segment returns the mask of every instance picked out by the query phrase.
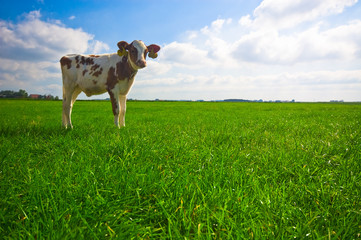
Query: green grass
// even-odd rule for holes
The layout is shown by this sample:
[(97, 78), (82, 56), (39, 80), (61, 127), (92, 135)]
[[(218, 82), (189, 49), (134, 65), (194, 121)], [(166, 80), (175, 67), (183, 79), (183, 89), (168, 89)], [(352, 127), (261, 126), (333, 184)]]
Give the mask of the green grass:
[(61, 102), (42, 101), (0, 100), (0, 238), (7, 239), (246, 239), (361, 239), (361, 104), (346, 104), (298, 103), (290, 104), (262, 103), (128, 102), (125, 128), (118, 130), (113, 125), (112, 111), (110, 102), (76, 101), (73, 112), (73, 130), (61, 129)]

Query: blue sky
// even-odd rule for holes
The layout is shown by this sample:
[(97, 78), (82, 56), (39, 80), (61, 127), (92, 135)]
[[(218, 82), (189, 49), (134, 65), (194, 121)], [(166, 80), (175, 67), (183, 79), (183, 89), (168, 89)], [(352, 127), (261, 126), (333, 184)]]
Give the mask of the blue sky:
[[(275, 100), (322, 101), (334, 100), (361, 101), (361, 4), (356, 0), (260, 0), (256, 1), (236, 0), (137, 0), (124, 1), (98, 0), (69, 1), (27, 0), (27, 1), (4, 1), (0, 10), (0, 89), (24, 89), (31, 93), (48, 93), (62, 97), (61, 76), (58, 60), (67, 53), (99, 53), (116, 52), (116, 42), (123, 40), (130, 42), (135, 39), (141, 39), (147, 44), (155, 43), (162, 47), (156, 60), (148, 59), (148, 67), (138, 72), (133, 88), (127, 97), (139, 99), (203, 99), (208, 100), (232, 98)], [(92, 98), (106, 98), (106, 94)], [(79, 98), (87, 98), (84, 94)]]
[(16, 21), (20, 19), (23, 15), (32, 11), (40, 11), (43, 19), (59, 20), (68, 27), (75, 28), (81, 28), (86, 32), (96, 35), (96, 39), (111, 44), (117, 41), (121, 38), (128, 41), (140, 38), (145, 40), (156, 41), (162, 44), (178, 40), (184, 32), (191, 30), (197, 30), (205, 26), (218, 18), (227, 17), (238, 17), (241, 13), (246, 13), (253, 10), (262, 1), (228, 0), (219, 1), (215, 0), (129, 0), (125, 1), (121, 0), (84, 0), (80, 1), (68, 0), (61, 1), (51, 0), (25, 0), (21, 1), (6, 1), (0, 11), (1, 20)]

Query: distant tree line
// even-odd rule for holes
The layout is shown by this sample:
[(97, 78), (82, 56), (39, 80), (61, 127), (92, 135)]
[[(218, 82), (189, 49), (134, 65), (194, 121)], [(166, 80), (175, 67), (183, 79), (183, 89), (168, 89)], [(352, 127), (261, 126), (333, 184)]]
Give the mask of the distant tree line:
[(24, 90), (21, 89), (17, 92), (10, 90), (6, 90), (0, 91), (0, 96), (3, 98), (26, 98), (28, 97), (28, 93)]
[(1, 90), (0, 93), (0, 98), (14, 98), (27, 99), (25, 98), (33, 99), (37, 99), (54, 100), (59, 100), (58, 96), (55, 96), (55, 97), (49, 94), (48, 95), (34, 94), (28, 94), (25, 90), (21, 89), (19, 91), (5, 90)]

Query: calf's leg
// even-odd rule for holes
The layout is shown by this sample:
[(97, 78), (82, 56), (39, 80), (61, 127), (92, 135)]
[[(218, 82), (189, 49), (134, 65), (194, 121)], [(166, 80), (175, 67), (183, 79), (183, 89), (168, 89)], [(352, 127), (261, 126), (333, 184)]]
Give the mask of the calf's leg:
[(73, 128), (71, 121), (71, 114), (73, 105), (78, 95), (80, 94), (81, 90), (79, 89), (70, 88), (66, 89), (63, 86), (63, 104), (62, 123), (63, 127), (66, 128), (69, 126), (69, 127)]
[(120, 98), (120, 127), (125, 127), (125, 121), (126, 105), (126, 97), (125, 95), (121, 95)]
[(63, 93), (63, 105), (62, 120), (62, 124), (65, 129), (66, 127), (67, 129), (68, 125), (72, 128), (70, 117), (71, 113), (71, 95), (69, 93), (65, 93), (64, 95)]
[(113, 91), (109, 91), (110, 99), (112, 104), (112, 108), (114, 116), (114, 121), (115, 125), (119, 128), (119, 123), (120, 109), (119, 98), (119, 94), (114, 93)]

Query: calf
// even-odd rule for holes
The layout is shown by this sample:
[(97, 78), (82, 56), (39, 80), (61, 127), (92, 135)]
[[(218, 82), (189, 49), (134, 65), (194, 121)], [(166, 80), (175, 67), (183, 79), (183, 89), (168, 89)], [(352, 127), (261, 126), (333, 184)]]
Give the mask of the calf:
[(152, 58), (156, 58), (160, 47), (154, 44), (147, 46), (141, 41), (136, 40), (129, 44), (123, 40), (117, 44), (119, 48), (118, 53), (98, 55), (77, 55), (75, 54), (63, 56), (60, 60), (63, 84), (63, 102), (62, 123), (65, 128), (69, 125), (72, 129), (71, 114), (73, 105), (78, 95), (83, 92), (88, 96), (109, 92), (114, 118), (114, 122), (117, 127), (125, 126), (126, 97), (134, 81), (134, 78), (138, 70), (146, 67), (146, 55)]

